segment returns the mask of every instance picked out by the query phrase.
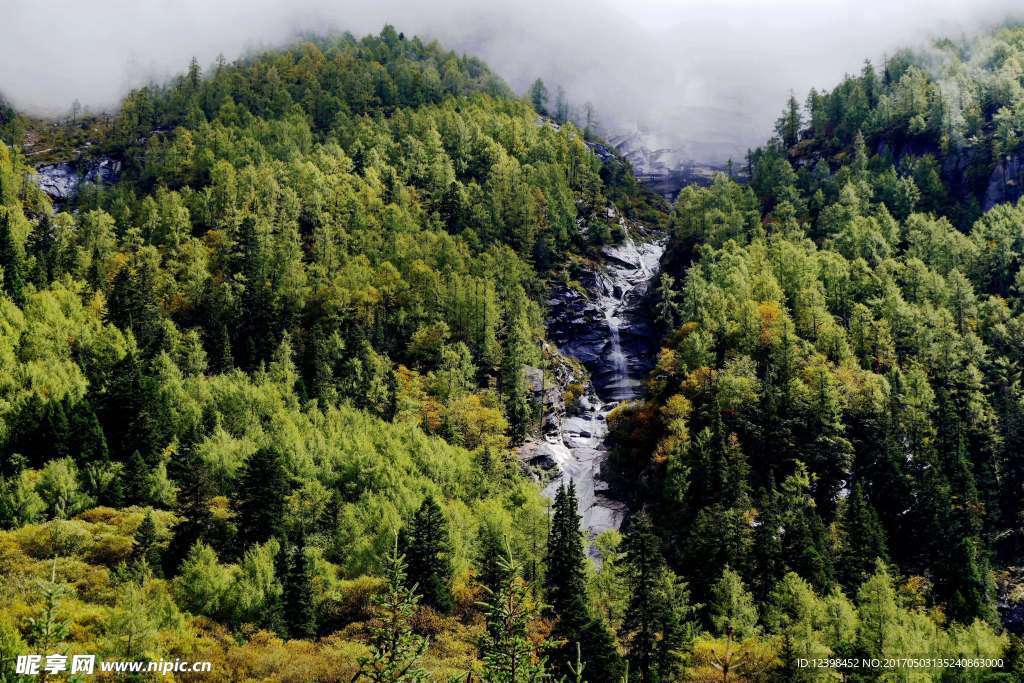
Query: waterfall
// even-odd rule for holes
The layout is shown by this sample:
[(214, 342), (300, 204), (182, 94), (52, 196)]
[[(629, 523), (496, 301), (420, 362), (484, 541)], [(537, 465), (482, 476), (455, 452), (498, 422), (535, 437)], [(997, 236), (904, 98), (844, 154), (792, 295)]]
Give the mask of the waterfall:
[(645, 378), (652, 365), (655, 352), (653, 323), (645, 317), (642, 308), (644, 297), (657, 274), (659, 261), (664, 249), (662, 242), (636, 241), (628, 230), (623, 243), (602, 249), (603, 258), (587, 286), (589, 297), (583, 301), (567, 290), (552, 300), (549, 333), (564, 354), (577, 358), (587, 367), (590, 378), (587, 394), (580, 399), (578, 409), (558, 417), (557, 429), (546, 434), (542, 443), (536, 445), (535, 454), (539, 451), (557, 467), (558, 473), (545, 489), (545, 494), (553, 498), (559, 487), (571, 480), (576, 486), (583, 529), (591, 539), (602, 531), (621, 526), (626, 513), (625, 505), (611, 495), (601, 476), (601, 467), (609, 454), (605, 442), (608, 431), (606, 416), (620, 402), (637, 398), (641, 395)]

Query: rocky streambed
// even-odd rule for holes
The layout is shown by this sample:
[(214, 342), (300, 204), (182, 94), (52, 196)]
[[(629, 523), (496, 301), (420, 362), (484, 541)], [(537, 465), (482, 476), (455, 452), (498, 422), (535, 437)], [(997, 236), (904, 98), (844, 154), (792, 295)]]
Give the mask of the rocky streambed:
[(656, 278), (664, 244), (629, 227), (621, 244), (603, 247), (599, 261), (582, 278), (583, 289), (561, 285), (553, 290), (549, 303), (548, 336), (563, 354), (579, 361), (587, 376), (575, 378), (564, 366), (554, 379), (556, 387), (572, 383), (583, 387), (582, 394), (567, 406), (557, 399), (550, 401), (542, 436), (525, 444), (520, 454), (532, 466), (548, 469), (552, 474), (544, 493), (553, 498), (559, 486), (571, 480), (576, 486), (583, 529), (591, 538), (608, 529), (620, 527), (627, 509), (602, 480), (601, 469), (609, 453), (604, 442), (608, 432), (606, 416), (618, 403), (640, 397), (656, 351), (655, 328), (645, 312), (644, 299)]

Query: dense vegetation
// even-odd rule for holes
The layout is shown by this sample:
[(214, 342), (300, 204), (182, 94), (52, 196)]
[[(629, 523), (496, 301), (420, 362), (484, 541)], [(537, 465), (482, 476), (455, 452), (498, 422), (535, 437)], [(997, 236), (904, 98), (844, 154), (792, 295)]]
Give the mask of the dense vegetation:
[[(213, 673), (180, 680), (546, 681), (837, 681), (834, 670), (796, 668), (798, 657), (1006, 657), (1005, 671), (942, 669), (890, 672), (891, 680), (1018, 680), (1022, 650), (999, 626), (993, 576), (1021, 555), (1024, 399), (1019, 380), (1024, 316), (1018, 290), (1024, 207), (1000, 206), (974, 221), (981, 199), (938, 174), (946, 157), (1002, 139), (990, 124), (1018, 99), (1013, 93), (979, 125), (918, 123), (919, 90), (927, 103), (942, 86), (910, 55), (811, 98), (810, 124), (793, 105), (779, 122), (779, 138), (752, 154), (749, 187), (721, 177), (708, 189), (684, 189), (672, 213), (667, 269), (654, 302), (666, 334), (646, 402), (621, 406), (611, 417), (618, 475), (629, 484), (637, 511), (623, 534), (608, 532), (593, 542), (601, 563), (588, 561), (573, 487), (560, 489), (549, 511), (511, 451), (536, 427), (538, 408), (524, 369), (544, 361), (542, 301), (549, 282), (621, 231), (609, 214), (657, 224), (661, 208), (620, 159), (595, 157), (560, 93), (551, 112), (540, 80), (522, 101), (482, 64), (386, 28), (378, 37), (322, 39), (202, 71), (197, 63), (173, 83), (132, 92), (116, 117), (46, 127), (0, 106), (0, 258), (0, 680), (12, 680), (10, 658), (26, 652), (93, 652), (104, 658), (213, 660)], [(46, 138), (48, 159), (72, 145), (119, 160), (124, 174), (114, 185), (88, 185), (58, 212), (31, 182), (24, 149)], [(965, 80), (989, 103), (998, 71), (1018, 59), (1014, 32), (992, 40), (992, 60), (961, 48)], [(873, 93), (855, 116), (858, 87)], [(845, 680), (876, 680), (878, 672), (853, 672)]]
[[(611, 417), (619, 477), (637, 482), (635, 504), (647, 508), (671, 569), (685, 580), (705, 626), (714, 624), (723, 575), (749, 586), (767, 632), (783, 636), (786, 651), (825, 651), (860, 656), (886, 648), (918, 652), (942, 651), (941, 639), (969, 633), (1001, 651), (996, 579), (1012, 594), (1012, 575), (1024, 552), (1024, 391), (1022, 387), (1024, 204), (1000, 204), (981, 215), (981, 193), (1002, 156), (1018, 154), (1024, 31), (1009, 29), (965, 46), (943, 43), (930, 56), (898, 55), (879, 73), (870, 64), (829, 93), (811, 93), (805, 113), (792, 97), (769, 144), (750, 153), (751, 182), (744, 187), (721, 175), (709, 188), (685, 187), (674, 206), (670, 246), (655, 305), (666, 334), (645, 402), (620, 407)], [(861, 641), (835, 639), (840, 629), (818, 628), (806, 607), (799, 634), (772, 615), (783, 592), (798, 586), (807, 600), (858, 601)], [(875, 618), (869, 601), (882, 582), (910, 641), (880, 634), (863, 641)], [(961, 185), (946, 171), (971, 158)], [(822, 613), (846, 613), (835, 604)]]
[[(111, 121), (69, 122), (66, 135), (3, 108), (3, 135), (17, 144), (45, 134), (68, 143), (92, 134), (89, 150), (123, 162), (123, 177), (113, 186), (87, 186), (57, 213), (33, 183), (19, 146), (0, 146), (0, 509), (3, 611), (0, 646), (5, 678), (10, 657), (26, 648), (61, 648), (129, 658), (167, 656), (214, 659), (221, 679), (298, 680), (352, 675), (372, 641), (381, 575), (407, 577), (425, 606), (414, 611), (418, 631), (433, 636), (427, 664), (438, 671), (467, 672), (482, 656), (484, 584), (496, 591), (504, 574), (492, 565), (490, 583), (482, 583), (479, 557), (493, 563), (510, 551), (532, 586), (540, 580), (546, 528), (543, 504), (509, 448), (531, 430), (537, 415), (522, 368), (541, 359), (543, 280), (564, 255), (612, 238), (605, 188), (626, 214), (647, 203), (623, 163), (602, 164), (573, 125), (553, 125), (516, 97), (484, 65), (386, 29), (377, 37), (315, 41), (201, 72), (197, 64), (173, 83), (132, 92)], [(408, 562), (387, 554), (397, 541)], [(406, 594), (392, 585), (391, 607)]]

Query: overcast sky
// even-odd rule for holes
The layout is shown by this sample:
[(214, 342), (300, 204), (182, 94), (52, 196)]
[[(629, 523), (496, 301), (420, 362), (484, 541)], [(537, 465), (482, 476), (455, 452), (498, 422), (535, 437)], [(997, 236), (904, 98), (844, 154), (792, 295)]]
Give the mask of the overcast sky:
[(378, 31), (386, 22), (407, 33), (440, 40), (449, 47), (481, 56), (519, 92), (538, 74), (552, 86), (561, 82), (574, 102), (592, 101), (607, 131), (627, 130), (639, 124), (659, 145), (740, 149), (764, 139), (791, 89), (802, 97), (811, 86), (830, 87), (847, 72), (858, 71), (865, 57), (878, 61), (899, 47), (919, 45), (936, 35), (958, 37), (1010, 18), (1024, 18), (1021, 0), (505, 0), (104, 0), (95, 3), (78, 0), (0, 0), (0, 91), (20, 107), (37, 112), (64, 113), (75, 99), (94, 109), (111, 108), (128, 88), (182, 71), (193, 55), (205, 66), (221, 54), (231, 59), (251, 50), (286, 43), (301, 32), (351, 31), (357, 35)]

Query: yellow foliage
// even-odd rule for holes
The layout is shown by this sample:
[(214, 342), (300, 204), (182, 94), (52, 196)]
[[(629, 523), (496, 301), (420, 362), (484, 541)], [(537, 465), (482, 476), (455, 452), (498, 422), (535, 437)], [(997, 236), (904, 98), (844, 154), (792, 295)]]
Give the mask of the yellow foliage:
[(777, 644), (772, 641), (758, 637), (752, 637), (737, 641), (730, 638), (715, 638), (706, 634), (694, 640), (692, 659), (695, 665), (687, 670), (687, 680), (702, 683), (746, 683), (761, 679), (762, 675), (781, 663), (777, 655)]
[(757, 309), (761, 320), (760, 343), (765, 346), (770, 346), (774, 344), (778, 338), (778, 332), (779, 322), (784, 319), (785, 314), (778, 303), (771, 301), (758, 303)]
[(696, 369), (690, 372), (683, 383), (683, 391), (687, 394), (694, 396), (701, 394), (708, 394), (714, 390), (718, 374), (716, 370), (705, 366)]

